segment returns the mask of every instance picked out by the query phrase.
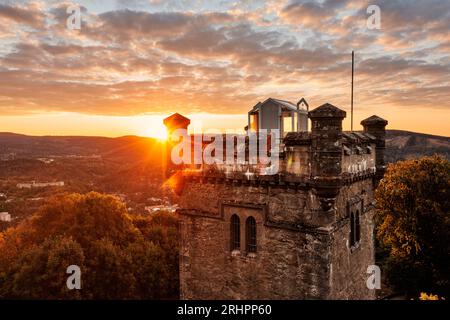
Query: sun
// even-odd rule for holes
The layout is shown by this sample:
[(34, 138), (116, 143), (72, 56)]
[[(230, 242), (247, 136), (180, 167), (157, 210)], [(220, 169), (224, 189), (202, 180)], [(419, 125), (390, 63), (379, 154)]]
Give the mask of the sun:
[(144, 136), (157, 139), (161, 141), (166, 141), (168, 137), (167, 131), (165, 126), (162, 124), (155, 124), (150, 127), (146, 128), (143, 133)]

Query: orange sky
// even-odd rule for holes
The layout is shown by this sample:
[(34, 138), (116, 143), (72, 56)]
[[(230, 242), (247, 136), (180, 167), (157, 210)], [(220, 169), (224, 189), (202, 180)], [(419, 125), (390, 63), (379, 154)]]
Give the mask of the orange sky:
[[(164, 137), (165, 129), (162, 123), (163, 116), (156, 115), (134, 116), (99, 116), (70, 113), (57, 113), (28, 116), (0, 116), (0, 127), (2, 132), (16, 132), (31, 135), (79, 135), (115, 137), (127, 135), (136, 135), (160, 138)], [(398, 129), (440, 135), (450, 136), (448, 120), (450, 116), (448, 110), (438, 110), (429, 113), (425, 112), (409, 113), (407, 117), (396, 111), (381, 113), (389, 122), (387, 129)], [(246, 115), (240, 114), (231, 115), (215, 114), (188, 114), (187, 116), (193, 121), (189, 129), (199, 131), (205, 129), (224, 132), (230, 129), (242, 132), (247, 120)], [(360, 121), (369, 115), (365, 112), (355, 112), (354, 129), (361, 130)], [(350, 120), (348, 116), (344, 121), (344, 130), (350, 130)]]
[[(351, 49), (356, 51), (355, 96), (355, 129), (363, 118), (376, 114), (390, 121), (387, 129), (398, 129), (450, 136), (450, 2), (442, 0), (408, 1), (407, 7), (401, 0), (361, 1), (304, 1), (300, 0), (208, 1), (105, 1), (95, 0), (77, 1), (81, 6), (82, 22), (80, 30), (68, 30), (66, 9), (70, 2), (32, 0), (0, 3), (0, 131), (40, 135), (90, 135), (113, 136), (130, 135), (161, 136), (163, 118), (176, 111), (191, 118), (198, 128), (222, 130), (241, 129), (246, 125), (246, 113), (256, 103), (270, 97), (296, 101), (305, 96), (312, 109), (327, 102), (346, 110), (349, 116)], [(369, 30), (366, 23), (368, 16), (366, 10), (369, 4), (378, 4), (381, 14), (381, 28)], [(349, 129), (349, 117), (344, 122), (344, 129)]]

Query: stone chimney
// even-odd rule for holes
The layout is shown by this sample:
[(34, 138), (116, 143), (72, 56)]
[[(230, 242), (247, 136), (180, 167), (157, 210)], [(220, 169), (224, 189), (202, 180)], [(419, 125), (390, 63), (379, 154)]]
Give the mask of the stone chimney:
[(383, 177), (385, 170), (385, 161), (384, 157), (385, 149), (385, 137), (386, 133), (385, 128), (388, 123), (388, 121), (377, 116), (374, 115), (360, 122), (363, 127), (365, 132), (370, 134), (375, 137), (376, 141), (376, 147), (375, 154), (376, 162), (375, 160), (376, 168), (376, 180), (379, 181)]
[(321, 204), (322, 210), (327, 211), (332, 210), (336, 196), (339, 192), (341, 184), (342, 148), (342, 121), (346, 116), (346, 112), (328, 103), (327, 103), (309, 112), (308, 115), (312, 122), (311, 141), (312, 162), (311, 165), (311, 176), (314, 186), (315, 193)]

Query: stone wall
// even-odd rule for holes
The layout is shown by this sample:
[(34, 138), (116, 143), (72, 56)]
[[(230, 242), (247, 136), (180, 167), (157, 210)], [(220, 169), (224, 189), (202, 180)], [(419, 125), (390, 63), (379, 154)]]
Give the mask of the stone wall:
[(318, 227), (324, 225), (324, 215), (319, 212), (316, 198), (310, 187), (293, 187), (276, 185), (251, 185), (243, 183), (222, 182), (212, 181), (205, 179), (186, 179), (183, 192), (179, 200), (179, 206), (183, 208), (183, 212), (189, 212), (195, 215), (200, 215), (220, 218), (222, 215), (220, 207), (222, 203), (230, 202), (231, 203), (261, 206), (266, 207), (267, 224), (278, 224), (290, 226), (296, 226), (300, 224), (309, 227)]
[[(364, 203), (371, 204), (372, 191), (370, 187), (371, 179), (357, 182), (343, 188), (337, 200), (335, 215), (329, 224), (325, 224), (317, 205), (313, 192), (308, 188), (298, 189), (276, 186), (254, 186), (196, 179), (187, 180), (180, 200), (181, 212), (180, 231), (181, 235), (180, 268), (181, 295), (182, 299), (321, 299), (372, 298), (365, 285), (367, 265), (373, 264), (372, 223), (371, 208), (361, 216), (361, 231), (362, 237), (360, 246), (352, 253), (348, 247), (349, 222), (345, 208), (347, 198), (358, 197), (365, 199)], [(251, 215), (257, 220), (257, 254), (245, 252), (245, 219)], [(241, 222), (241, 250), (232, 252), (230, 245), (230, 216), (237, 213)], [(360, 190), (367, 190), (362, 196)]]
[[(235, 207), (237, 208), (226, 208), (223, 221), (212, 218), (184, 215), (181, 219), (181, 231), (182, 239), (180, 264), (181, 299), (289, 299), (326, 298), (328, 290), (328, 271), (329, 244), (328, 235), (299, 233), (298, 231), (273, 227), (265, 227), (262, 210)], [(245, 238), (241, 236), (241, 250), (230, 251), (230, 214), (239, 214), (243, 223), (246, 216), (251, 215), (257, 219), (257, 253), (245, 253)], [(242, 227), (241, 233), (245, 232)]]
[[(336, 226), (335, 232), (333, 232), (331, 249), (331, 290), (329, 298), (334, 299), (375, 299), (375, 291), (367, 289), (366, 281), (369, 276), (367, 273), (367, 266), (375, 264), (374, 249), (374, 227), (373, 218), (374, 212), (373, 183), (371, 178), (365, 180), (356, 182), (342, 188), (336, 202), (338, 210)], [(350, 218), (346, 205), (349, 200), (354, 202), (355, 207), (364, 207), (360, 214), (361, 236), (361, 240), (354, 248), (350, 248), (349, 240), (350, 228)]]

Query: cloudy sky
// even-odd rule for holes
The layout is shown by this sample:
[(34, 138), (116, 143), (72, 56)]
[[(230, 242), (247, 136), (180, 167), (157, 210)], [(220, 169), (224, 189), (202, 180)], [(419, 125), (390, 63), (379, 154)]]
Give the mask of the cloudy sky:
[[(393, 0), (377, 1), (325, 0), (321, 1), (285, 0), (254, 1), (196, 0), (157, 0), (15, 1), (0, 0), (0, 130), (32, 134), (72, 134), (118, 136), (126, 134), (157, 135), (161, 119), (172, 112), (179, 112), (192, 118), (198, 127), (223, 129), (242, 128), (246, 123), (246, 112), (256, 103), (271, 96), (296, 102), (304, 96), (312, 108), (328, 102), (348, 111), (350, 102), (351, 50), (356, 56), (355, 91), (355, 121), (357, 129), (362, 118), (376, 114), (389, 120), (389, 128), (423, 132), (450, 136), (450, 0), (410, 1)], [(73, 30), (67, 27), (67, 8), (81, 8), (81, 29)], [(367, 28), (367, 19), (373, 14), (366, 11), (370, 4), (380, 7), (380, 29)], [(343, 124), (349, 129), (349, 118)]]

